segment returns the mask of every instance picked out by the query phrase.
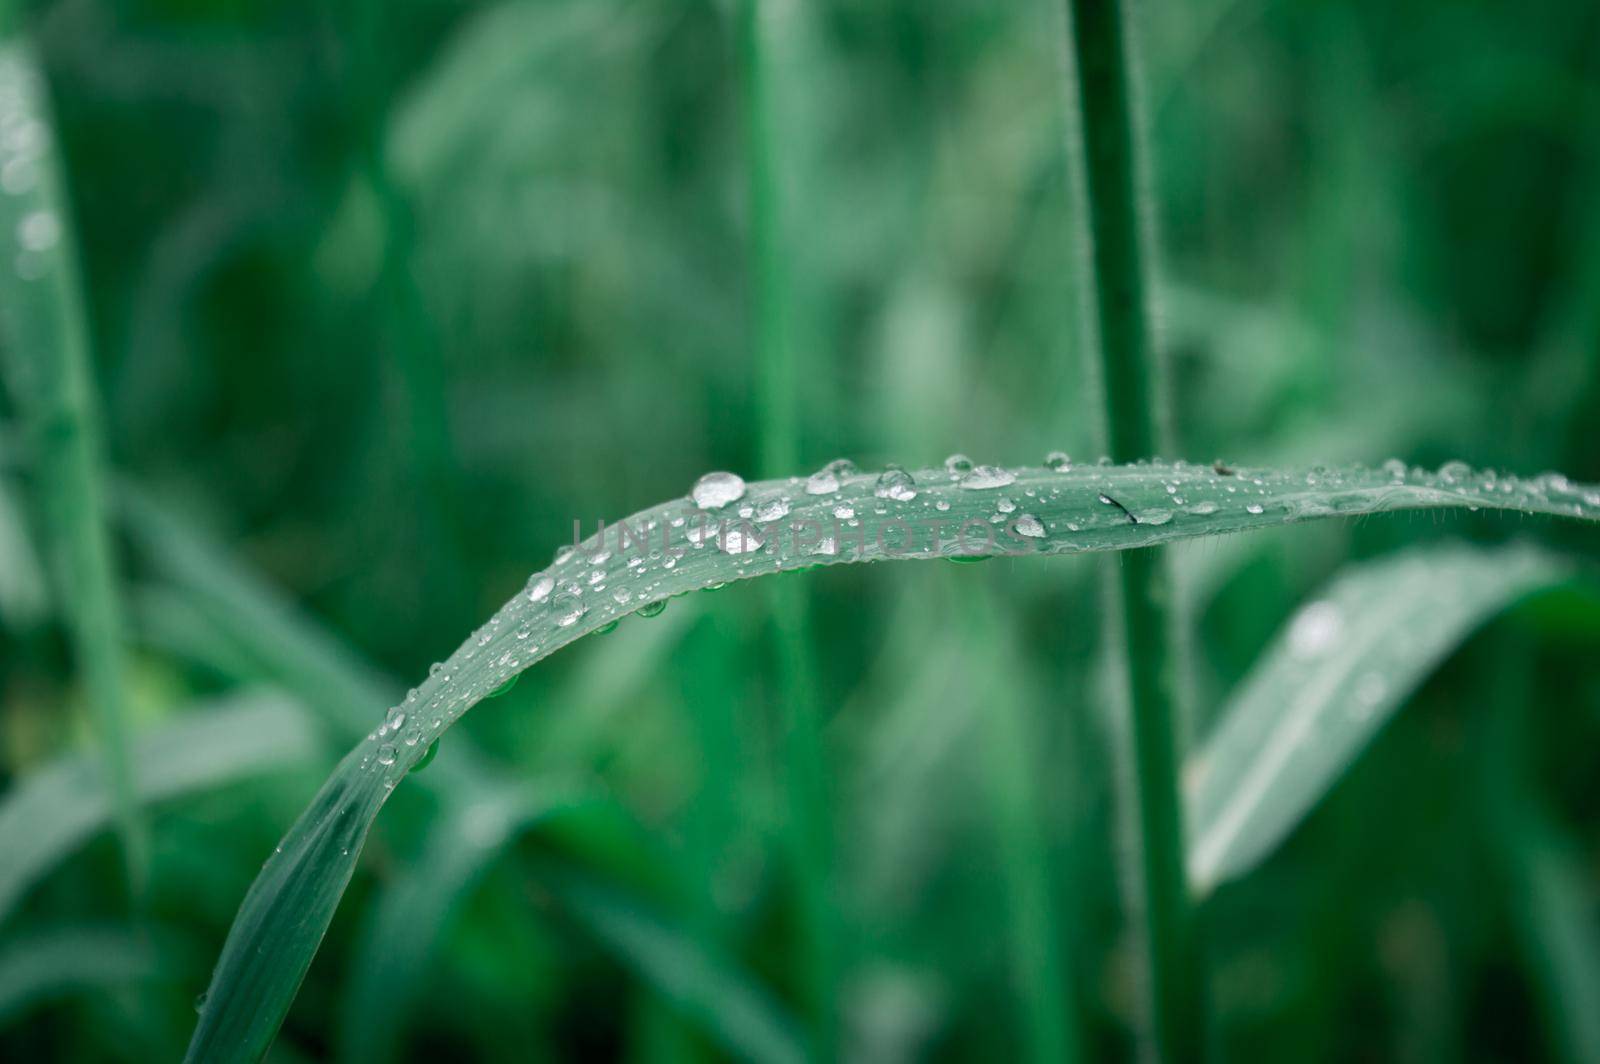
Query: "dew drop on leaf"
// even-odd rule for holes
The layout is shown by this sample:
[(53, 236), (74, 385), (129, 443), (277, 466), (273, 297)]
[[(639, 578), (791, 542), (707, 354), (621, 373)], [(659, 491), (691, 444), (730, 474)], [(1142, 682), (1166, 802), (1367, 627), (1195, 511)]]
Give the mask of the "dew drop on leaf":
[(989, 490), (1006, 486), (1015, 482), (1017, 476), (1009, 470), (991, 465), (980, 465), (973, 468), (959, 479), (958, 486), (966, 490)]
[(746, 488), (745, 481), (737, 475), (729, 472), (719, 471), (705, 474), (693, 486), (691, 496), (697, 507), (703, 510), (719, 509), (739, 499), (744, 495)]
[(1046, 533), (1044, 526), (1038, 517), (1032, 514), (1024, 513), (1014, 520), (1015, 531), (1020, 535), (1031, 538), (1043, 538)]
[(911, 474), (902, 468), (891, 466), (879, 476), (874, 489), (875, 496), (903, 502), (913, 500), (917, 494), (914, 485), (914, 479)]

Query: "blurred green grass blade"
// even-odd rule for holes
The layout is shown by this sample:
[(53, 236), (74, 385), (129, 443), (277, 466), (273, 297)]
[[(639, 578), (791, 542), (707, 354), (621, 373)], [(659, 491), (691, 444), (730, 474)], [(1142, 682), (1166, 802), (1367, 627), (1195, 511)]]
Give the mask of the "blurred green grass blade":
[(216, 627), (216, 635), (257, 660), (257, 665), (279, 685), (296, 693), (329, 722), (348, 735), (361, 735), (370, 725), (371, 707), (390, 702), (397, 688), (288, 602), (277, 590), (248, 570), (180, 514), (134, 485), (123, 483), (118, 488), (117, 503), (128, 532), (150, 564)]
[(130, 881), (136, 895), (142, 892), (149, 840), (137, 800), (126, 734), (123, 623), (103, 497), (101, 415), (95, 398), (89, 328), (42, 73), (29, 47), (10, 32), (8, 13), (0, 14), (0, 119), (8, 131), (0, 141), (0, 350), (16, 403), (28, 425), (33, 447), (35, 488), (46, 518), (51, 569), (70, 632), (75, 664), (84, 686), (93, 728), (101, 748)]
[(1600, 928), (1587, 887), (1587, 875), (1578, 848), (1528, 802), (1523, 802), (1503, 841), (1503, 859), (1512, 892), (1511, 914), (1526, 962), (1541, 990), (1538, 996), (1559, 1059), (1574, 1064), (1600, 1060)]
[(0, 620), (13, 628), (26, 628), (38, 622), (50, 608), (45, 575), (22, 510), (15, 497), (9, 477), (0, 476)]
[(162, 970), (156, 949), (145, 935), (119, 928), (72, 926), (33, 931), (8, 941), (0, 950), (0, 1027), (45, 1001), (83, 989), (118, 987), (156, 977)]
[[(1001, 553), (999, 537), (961, 542), (955, 531), (968, 522), (992, 529), (1000, 498), (1021, 499), (1039, 534), (1015, 536), (1014, 550), (1045, 554), (1116, 550), (1315, 518), (1421, 508), (1496, 508), (1600, 520), (1600, 491), (1553, 475), (1527, 482), (1450, 467), (1435, 475), (1420, 470), (1351, 468), (1297, 472), (1241, 469), (1222, 474), (1206, 466), (1143, 464), (1061, 470), (1038, 467), (975, 470), (972, 475), (921, 469), (912, 497), (879, 496), (876, 472), (842, 475), (835, 490), (811, 494), (798, 478), (744, 484), (739, 506), (787, 506), (782, 525), (801, 530), (786, 537), (771, 529), (772, 550), (748, 550), (738, 528), (718, 540), (707, 534), (692, 548), (686, 533), (669, 545), (682, 556), (665, 557), (655, 537), (650, 548), (612, 549), (619, 532), (563, 552), (386, 715), (342, 762), (282, 842), (244, 899), (214, 972), (208, 1001), (188, 1050), (190, 1060), (254, 1060), (266, 1051), (328, 926), (371, 823), (390, 790), (462, 714), (525, 669), (556, 650), (639, 609), (683, 593), (811, 565)], [(706, 513), (681, 497), (628, 517), (629, 535), (661, 537)], [(904, 521), (913, 537), (905, 552), (898, 536), (849, 538), (837, 514), (847, 506), (875, 521)], [(809, 541), (806, 533), (833, 524), (836, 538)], [(944, 530), (935, 545), (931, 523)]]
[(481, 877), (510, 842), (548, 817), (585, 800), (575, 791), (536, 792), (522, 785), (467, 788), (441, 813), (430, 828), (417, 857), (381, 894), (362, 934), (343, 1009), (338, 1057), (350, 1062), (382, 1062), (400, 1058), (406, 1031), (405, 1017), (420, 988), (434, 947)]
[[(149, 803), (314, 761), (322, 742), (300, 704), (277, 693), (257, 692), (226, 698), (188, 710), (131, 742), (131, 753), (139, 768), (139, 800)], [(112, 813), (112, 801), (94, 759), (71, 754), (18, 781), (0, 803), (0, 900), (0, 923), (10, 913), (23, 893), (88, 838), (104, 827)]]
[(638, 902), (621, 893), (572, 874), (550, 876), (547, 884), (565, 910), (678, 1008), (706, 1029), (734, 1058), (773, 1064), (795, 1064), (808, 1059), (802, 1034), (753, 979), (726, 960), (709, 954), (695, 938), (675, 929)]
[(1238, 690), (1205, 743), (1187, 761), (1185, 776), (1191, 840), (1189, 876), (1195, 894), (1205, 896), (1219, 883), (1246, 873), (1269, 854), (1323, 797), (1381, 727), (1434, 667), (1486, 620), (1528, 594), (1570, 579), (1571, 569), (1553, 556), (1525, 546), (1488, 550), (1448, 546), (1414, 551), (1349, 570), (1313, 602), (1302, 608)]

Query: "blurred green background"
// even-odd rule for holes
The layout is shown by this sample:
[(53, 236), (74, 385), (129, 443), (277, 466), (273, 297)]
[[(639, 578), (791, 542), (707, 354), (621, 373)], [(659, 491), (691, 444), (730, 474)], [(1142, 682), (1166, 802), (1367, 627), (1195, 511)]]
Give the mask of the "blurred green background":
[[(176, 1060), (230, 919), (262, 860), (353, 737), (340, 721), (371, 720), (510, 595), (573, 531), (682, 493), (707, 468), (761, 472), (747, 114), (734, 3), (568, 1), (347, 3), (62, 0), (28, 5), (24, 22), (47, 71), (80, 248), (111, 470), (155, 512), (114, 526), (130, 626), (129, 711), (142, 732), (244, 691), (271, 692), (310, 729), (295, 762), (152, 805), (151, 883), (135, 920), (113, 836), (101, 831), (27, 891), (0, 930), (0, 976), (45, 990), (0, 1001), (0, 1056), (13, 1060)], [(1090, 559), (1000, 560), (982, 566), (900, 565), (810, 574), (810, 629), (776, 632), (760, 585), (694, 596), (551, 659), (446, 737), (439, 761), (476, 756), (512, 779), (582, 781), (617, 801), (522, 832), (447, 818), (437, 792), (403, 786), (388, 807), (271, 1059), (718, 1060), (726, 1049), (674, 995), (693, 966), (614, 929), (639, 915), (727, 958), (733, 981), (808, 1014), (806, 892), (820, 881), (833, 934), (838, 1046), (851, 1060), (992, 1060), (1022, 1052), (1029, 1020), (1017, 1007), (1015, 940), (1058, 960), (1096, 1057), (1136, 1054), (1139, 982), (1117, 874), (1120, 849), (1095, 651), (1100, 603)], [(1590, 3), (1200, 1), (1137, 7), (1161, 339), (1170, 356), (1180, 456), (1260, 464), (1463, 461), (1600, 481), (1600, 7)], [(1053, 447), (1092, 458), (1096, 405), (1085, 384), (1085, 297), (1060, 3), (793, 1), (767, 5), (774, 163), (788, 216), (781, 243), (797, 358), (798, 474), (837, 457), (925, 466), (958, 449), (986, 462), (1036, 462)], [(1563, 904), (1594, 922), (1600, 902), (1600, 685), (1593, 604), (1528, 608), (1478, 634), (1440, 670), (1280, 854), (1206, 907), (1219, 1042), (1230, 1057), (1307, 1060), (1528, 1060), (1560, 1057), (1559, 1000), (1598, 989), (1551, 977), (1536, 932), (1548, 899), (1505, 875), (1486, 764), (1512, 761), (1540, 813), (1515, 827), (1560, 864)], [(1422, 541), (1524, 537), (1593, 551), (1593, 536), (1542, 521), (1464, 514), (1331, 522), (1176, 548), (1195, 619), (1188, 730), (1198, 733), (1285, 619), (1344, 564)], [(13, 402), (0, 398), (0, 789), (88, 743), (71, 656), (38, 560), (43, 548)], [(824, 724), (826, 807), (796, 811), (786, 779), (783, 662), (798, 642)], [(1050, 915), (1007, 910), (1004, 855), (1033, 831), (1043, 846)], [(605, 895), (610, 925), (547, 889), (555, 864)], [(834, 867), (807, 867), (794, 827), (820, 819)], [(24, 948), (67, 931), (76, 966)], [(1519, 722), (1515, 754), (1490, 724), (1495, 706)]]

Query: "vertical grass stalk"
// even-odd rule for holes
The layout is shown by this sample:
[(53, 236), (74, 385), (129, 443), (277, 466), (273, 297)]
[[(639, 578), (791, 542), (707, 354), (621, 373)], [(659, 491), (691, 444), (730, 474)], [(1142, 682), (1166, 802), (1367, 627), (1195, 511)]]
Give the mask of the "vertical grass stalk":
[[(793, 251), (789, 221), (793, 205), (783, 198), (774, 79), (763, 0), (741, 0), (737, 20), (739, 63), (743, 84), (750, 244), (754, 295), (754, 324), (757, 354), (756, 409), (760, 424), (759, 462), (763, 475), (778, 476), (799, 467), (798, 410), (801, 380), (796, 359), (795, 303), (790, 263)], [(830, 1059), (835, 1055), (837, 942), (835, 932), (834, 857), (832, 809), (811, 650), (810, 610), (804, 587), (780, 580), (769, 588), (783, 710), (781, 746), (789, 799), (791, 859), (798, 875), (807, 1003), (812, 1025), (812, 1059)]]
[[(1084, 175), (1089, 217), (1098, 339), (1098, 368), (1103, 390), (1107, 450), (1115, 461), (1131, 461), (1159, 454), (1167, 434), (1164, 383), (1150, 334), (1145, 267), (1146, 234), (1141, 211), (1142, 174), (1131, 89), (1127, 12), (1123, 0), (1071, 0), (1072, 42), (1082, 120)], [(1130, 789), (1139, 835), (1141, 897), (1146, 937), (1151, 1019), (1157, 1052), (1163, 1061), (1196, 1060), (1205, 1056), (1204, 970), (1194, 911), (1186, 888), (1181, 804), (1178, 797), (1173, 676), (1174, 642), (1170, 626), (1171, 582), (1163, 556), (1155, 548), (1128, 552), (1117, 569), (1115, 588), (1119, 609), (1134, 775)]]
[(34, 461), (35, 485), (47, 529), (52, 574), (67, 622), (73, 657), (84, 688), (92, 726), (104, 759), (130, 884), (136, 897), (142, 893), (147, 843), (145, 826), (136, 797), (125, 724), (123, 624), (104, 500), (101, 418), (93, 382), (90, 333), (42, 75), (30, 48), (16, 31), (10, 5), (0, 6), (0, 240), (0, 345), (16, 405), (27, 423)]

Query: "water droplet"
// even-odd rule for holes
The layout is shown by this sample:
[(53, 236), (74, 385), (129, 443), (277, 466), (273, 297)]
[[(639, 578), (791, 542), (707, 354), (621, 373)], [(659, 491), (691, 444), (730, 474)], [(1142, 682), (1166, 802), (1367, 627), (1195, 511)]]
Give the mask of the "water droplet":
[(735, 556), (752, 553), (761, 549), (763, 544), (759, 534), (747, 526), (729, 529), (723, 534), (720, 545), (724, 553)]
[(1473, 468), (1461, 460), (1447, 462), (1438, 469), (1438, 477), (1447, 485), (1457, 485), (1473, 479)]
[(1031, 538), (1042, 538), (1047, 534), (1043, 524), (1035, 515), (1024, 513), (1015, 519), (1015, 528), (1017, 533), (1023, 536)]
[(964, 454), (956, 453), (947, 457), (944, 462), (944, 469), (953, 476), (967, 473), (973, 469), (973, 461)]
[(420, 772), (429, 766), (437, 756), (439, 744), (437, 737), (429, 746), (426, 750), (423, 755), (410, 770), (413, 773)]
[(648, 618), (658, 616), (666, 609), (667, 601), (664, 599), (652, 602), (640, 607), (637, 611), (640, 616)]
[(54, 212), (47, 210), (35, 210), (23, 217), (17, 225), (17, 238), (26, 251), (41, 252), (49, 249), (56, 244), (61, 234), (61, 226), (58, 218)]
[(1399, 481), (1404, 480), (1407, 474), (1407, 464), (1398, 458), (1390, 458), (1383, 463), (1382, 470), (1394, 480)]
[(744, 495), (746, 488), (745, 481), (737, 475), (729, 472), (718, 471), (705, 474), (693, 486), (691, 496), (697, 507), (703, 510), (719, 509), (739, 499)]
[(973, 468), (959, 479), (958, 487), (968, 490), (989, 490), (1005, 486), (1015, 482), (1016, 476), (1010, 471), (997, 466), (981, 465)]
[(488, 698), (493, 698), (501, 696), (510, 691), (516, 685), (521, 673), (513, 674), (513, 675), (491, 691), (485, 696)]
[(914, 479), (911, 474), (902, 468), (891, 466), (884, 471), (877, 480), (874, 491), (875, 496), (903, 502), (913, 500), (917, 494), (914, 485)]
[(760, 504), (755, 512), (756, 519), (763, 522), (768, 522), (780, 519), (789, 514), (791, 507), (788, 499), (782, 497), (767, 500)]
[(1291, 624), (1288, 637), (1290, 651), (1296, 657), (1304, 659), (1318, 656), (1327, 652), (1337, 640), (1343, 627), (1343, 618), (1339, 607), (1327, 600), (1319, 600), (1302, 609)]
[(1193, 515), (1202, 516), (1210, 515), (1216, 513), (1220, 507), (1214, 502), (1209, 500), (1205, 500), (1197, 503), (1188, 508), (1188, 512)]
[(394, 764), (398, 754), (394, 745), (386, 743), (379, 747), (377, 754), (377, 759), (378, 763), (387, 766)]
[(1015, 511), (1016, 505), (1014, 501), (1008, 497), (1003, 496), (997, 500), (996, 507), (999, 512), (1003, 514), (1011, 513)]
[(1146, 509), (1138, 512), (1136, 516), (1136, 524), (1159, 526), (1170, 522), (1173, 516), (1171, 511), (1163, 509)]
[(568, 627), (577, 622), (586, 611), (586, 607), (578, 593), (570, 589), (564, 589), (556, 594), (552, 600), (552, 606), (555, 622), (559, 627)]
[(836, 459), (808, 477), (805, 484), (806, 493), (814, 496), (831, 494), (839, 490), (841, 476), (847, 476), (855, 472), (855, 465), (847, 459)]
[(193, 1001), (193, 1008), (198, 1013), (203, 1012), (209, 997), (209, 990), (197, 995)]
[(444, 666), (442, 662), (433, 662), (429, 668), (429, 676), (435, 678), (442, 677), (444, 670)]
[(1251, 503), (1246, 506), (1246, 511), (1253, 515), (1259, 515), (1264, 513), (1264, 507), (1258, 503)]
[(1044, 463), (1047, 468), (1059, 472), (1068, 472), (1072, 468), (1070, 456), (1061, 451), (1051, 451), (1045, 456)]
[(855, 517), (855, 510), (851, 505), (841, 503), (833, 508), (832, 512), (834, 517), (841, 520), (847, 520)]
[(616, 629), (620, 623), (619, 620), (613, 620), (593, 630), (595, 635), (601, 635), (608, 634)]
[(549, 575), (536, 575), (528, 582), (526, 594), (529, 600), (534, 603), (539, 603), (547, 599), (554, 587), (554, 581)]

